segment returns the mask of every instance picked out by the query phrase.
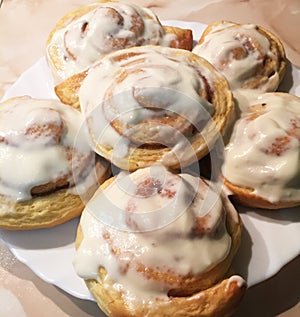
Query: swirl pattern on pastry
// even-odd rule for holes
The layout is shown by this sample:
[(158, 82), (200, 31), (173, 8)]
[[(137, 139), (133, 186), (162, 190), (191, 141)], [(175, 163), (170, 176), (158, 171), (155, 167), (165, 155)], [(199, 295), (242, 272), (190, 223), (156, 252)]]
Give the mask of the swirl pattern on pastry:
[(50, 34), (47, 43), (47, 56), (51, 66), (58, 75), (63, 79), (82, 71), (106, 54), (124, 48), (149, 44), (154, 45), (161, 45), (182, 48), (191, 50), (192, 46), (192, 34), (191, 30), (185, 30), (174, 27), (163, 27), (155, 14), (149, 9), (137, 6), (137, 5), (120, 2), (99, 1), (92, 4), (80, 8), (69, 13), (60, 20)]
[[(99, 180), (103, 181), (107, 176), (107, 167), (103, 160), (95, 159), (95, 155), (89, 147), (86, 136), (80, 129), (82, 125), (82, 117), (79, 112), (54, 100), (47, 100), (33, 99), (29, 97), (16, 97), (2, 103), (0, 109), (0, 199), (1, 203), (0, 226), (11, 229), (29, 229), (42, 227), (60, 223), (79, 215), (83, 208), (82, 198), (95, 188)], [(98, 179), (92, 174), (94, 163), (98, 173)], [(61, 202), (55, 201), (60, 197)]]
[(224, 77), (208, 62), (195, 54), (184, 50), (153, 46), (144, 46), (125, 49), (108, 55), (86, 72), (74, 76), (56, 87), (56, 93), (63, 102), (77, 104), (75, 96), (78, 90), (78, 100), (82, 111), (85, 115), (92, 142), (95, 146), (95, 151), (122, 169), (134, 170), (140, 167), (148, 166), (157, 161), (172, 167), (186, 166), (207, 154), (210, 148), (225, 131), (233, 109), (232, 94)]
[[(76, 271), (84, 280), (103, 311), (109, 316), (169, 316), (172, 311), (175, 316), (201, 316), (200, 311), (207, 316), (224, 316), (235, 308), (245, 290), (245, 283), (240, 277), (232, 278), (231, 282), (225, 278), (239, 245), (241, 230), (241, 223), (236, 212), (225, 198), (221, 198), (207, 182), (199, 178), (186, 174), (173, 174), (156, 165), (152, 167), (138, 170), (131, 174), (108, 180), (90, 201), (82, 215), (76, 241), (77, 247), (74, 263)], [(229, 286), (234, 280), (233, 293), (229, 296)], [(178, 308), (180, 303), (181, 307), (177, 312), (174, 307)]]
[(265, 93), (251, 100), (247, 111), (244, 112), (242, 118), (236, 122), (230, 142), (226, 148), (224, 165), (222, 169), (226, 184), (233, 193), (235, 200), (245, 205), (255, 207), (274, 209), (296, 206), (300, 204), (300, 172), (299, 168), (300, 142), (300, 98), (286, 93)]
[(205, 58), (213, 64), (218, 70), (222, 72), (229, 82), (232, 89), (243, 88), (259, 89), (264, 92), (269, 91), (275, 91), (284, 75), (286, 66), (285, 53), (283, 46), (279, 39), (269, 31), (260, 26), (251, 24), (240, 24), (227, 21), (220, 21), (210, 24), (202, 35), (197, 45), (193, 48), (193, 52)]

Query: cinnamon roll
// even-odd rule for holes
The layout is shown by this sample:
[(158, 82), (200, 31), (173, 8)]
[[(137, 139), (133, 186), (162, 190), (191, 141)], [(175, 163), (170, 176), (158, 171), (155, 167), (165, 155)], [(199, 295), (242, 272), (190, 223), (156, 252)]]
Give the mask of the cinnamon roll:
[(88, 200), (97, 188), (109, 175), (109, 166), (103, 159), (97, 158), (88, 145), (86, 134), (82, 129), (82, 116), (79, 112), (54, 100), (46, 100), (34, 99), (25, 96), (10, 99), (0, 104), (0, 201), (1, 205), (0, 216), (0, 227), (10, 229), (31, 229), (49, 227), (57, 225), (80, 215), (84, 207), (84, 203)]
[(76, 238), (76, 252), (73, 264), (78, 275), (85, 280), (87, 286), (101, 308), (108, 317), (124, 316), (229, 316), (238, 305), (246, 290), (246, 282), (239, 276), (230, 276), (229, 271), (232, 261), (239, 246), (241, 233), (241, 222), (237, 213), (226, 197), (210, 183), (200, 178), (186, 174), (173, 174), (159, 165), (137, 170), (130, 174), (120, 174), (104, 183), (87, 205), (82, 214)]
[(193, 48), (193, 52), (205, 58), (213, 64), (217, 69), (223, 73), (229, 82), (232, 89), (242, 88), (253, 89), (258, 89), (264, 92), (276, 90), (284, 75), (286, 66), (286, 61), (284, 48), (278, 37), (261, 26), (252, 24), (240, 24), (227, 21), (218, 21), (211, 24), (206, 28), (197, 45)]
[(76, 73), (83, 71), (100, 58), (108, 53), (124, 48), (149, 44), (152, 45), (161, 45), (191, 50), (193, 41), (192, 31), (170, 26), (163, 27), (156, 15), (149, 9), (132, 4), (122, 2), (101, 0), (70, 12), (61, 18), (50, 33), (47, 42), (47, 58), (55, 76), (61, 79), (65, 79)]
[(271, 209), (291, 207), (300, 205), (300, 171), (299, 167), (300, 143), (300, 98), (286, 93), (265, 93), (250, 102), (249, 110), (244, 112), (242, 118), (237, 121), (230, 141), (225, 150), (225, 160), (222, 170), (227, 187), (232, 191), (234, 200), (246, 206)]
[(206, 155), (219, 137), (223, 135), (231, 118), (233, 107), (232, 94), (226, 80), (210, 63), (198, 56), (188, 51), (172, 48), (153, 46), (141, 46), (118, 51), (107, 55), (86, 72), (75, 75), (55, 87), (56, 93), (63, 103), (72, 104), (76, 107), (80, 106), (85, 117), (89, 132), (96, 152), (107, 159), (120, 168), (132, 171), (159, 162), (172, 168), (179, 168), (189, 165)]

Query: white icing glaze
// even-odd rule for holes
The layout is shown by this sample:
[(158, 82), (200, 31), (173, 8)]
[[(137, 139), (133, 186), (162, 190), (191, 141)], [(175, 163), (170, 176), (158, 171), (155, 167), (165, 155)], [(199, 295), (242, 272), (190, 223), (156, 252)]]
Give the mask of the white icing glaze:
[[(171, 286), (147, 277), (148, 267), (163, 272), (171, 271), (179, 275), (198, 274), (211, 268), (225, 258), (231, 248), (231, 239), (226, 230), (223, 214), (224, 210), (219, 196), (213, 191), (201, 179), (186, 174), (174, 175), (159, 166), (152, 166), (121, 177), (103, 191), (99, 191), (87, 205), (82, 215), (80, 223), (83, 234), (83, 239), (75, 254), (74, 266), (78, 275), (86, 279), (98, 279), (98, 267), (103, 266), (107, 271), (108, 277), (115, 282), (113, 287), (120, 290), (124, 295), (125, 300), (150, 300), (157, 297), (165, 298)], [(141, 263), (146, 267), (140, 273), (136, 271), (136, 263)], [(219, 232), (217, 238), (213, 233), (216, 229)]]
[(259, 96), (250, 103), (253, 105), (264, 105), (256, 118), (251, 117), (256, 116), (255, 112), (245, 111), (241, 119), (237, 121), (230, 142), (226, 147), (225, 156), (225, 162), (223, 168), (223, 175), (232, 183), (240, 186), (249, 187), (254, 189), (254, 193), (272, 202), (300, 200), (300, 161), (299, 157), (300, 153), (300, 102), (299, 98), (285, 94), (275, 94), (267, 93)]
[[(74, 187), (73, 173), (83, 162), (88, 163), (88, 158), (91, 154), (91, 150), (82, 128), (82, 117), (79, 112), (56, 101), (52, 100), (40, 100), (27, 97), (19, 97), (1, 104), (0, 113), (0, 193), (13, 201), (26, 200), (31, 198), (31, 189), (36, 186), (46, 184), (61, 177), (66, 176), (69, 183)], [(65, 149), (74, 149), (81, 153), (81, 157), (73, 156), (73, 161)], [(79, 177), (76, 181), (80, 181)]]
[(69, 23), (63, 28), (54, 32), (52, 40), (49, 44), (48, 50), (54, 45), (57, 49), (59, 56), (63, 56), (63, 61), (62, 70), (58, 72), (62, 78), (66, 78), (85, 69), (106, 54), (123, 48), (148, 44), (169, 46), (171, 41), (176, 39), (176, 35), (169, 34), (165, 34), (163, 29), (155, 14), (151, 10), (132, 4), (109, 2), (99, 4), (95, 9)]
[(265, 92), (258, 89), (254, 90), (252, 89), (248, 89), (238, 88), (240, 89), (235, 89), (233, 92), (234, 98), (236, 102), (237, 109), (239, 113), (243, 113), (248, 111), (249, 106), (251, 106), (251, 104), (255, 104), (260, 96)]
[[(200, 123), (208, 122), (214, 110), (212, 104), (198, 94), (199, 90), (205, 87), (199, 72), (203, 73), (207, 80), (212, 77), (204, 67), (196, 66), (184, 55), (174, 55), (174, 49), (151, 46), (145, 46), (121, 51), (123, 56), (129, 56), (120, 60), (116, 59), (120, 53), (111, 54), (104, 58), (89, 71), (80, 88), (79, 98), (82, 111), (88, 119), (89, 130), (95, 143), (119, 149), (122, 144), (122, 150), (114, 153), (115, 157), (128, 155), (130, 144), (128, 140), (142, 129), (141, 125), (145, 122), (153, 120), (157, 117), (167, 116), (172, 118), (178, 114), (185, 119), (187, 124), (196, 126)], [(182, 150), (186, 150), (189, 143), (186, 136), (170, 124), (164, 123), (157, 123), (147, 127), (149, 133), (155, 137), (152, 141), (171, 147), (177, 145)], [(116, 118), (124, 131), (122, 135), (109, 123)]]
[[(276, 58), (270, 49), (270, 44), (267, 38), (257, 31), (256, 25), (250, 24), (246, 24), (239, 26), (229, 23), (224, 23), (213, 28), (209, 34), (205, 36), (204, 42), (195, 46), (193, 52), (203, 57), (213, 64), (218, 70), (222, 72), (229, 82), (232, 89), (236, 89), (243, 86), (243, 85), (256, 76), (257, 69), (263, 66), (265, 55), (276, 59)], [(279, 77), (276, 71), (268, 80), (267, 76), (264, 84), (266, 92), (268, 85), (268, 83)], [(237, 58), (234, 52), (242, 55)]]
[(229, 289), (231, 284), (233, 283), (237, 283), (236, 284), (239, 288), (243, 288), (242, 287), (246, 286), (246, 282), (245, 281), (242, 277), (237, 275), (232, 275), (234, 276), (231, 276), (228, 280), (226, 287), (227, 291)]

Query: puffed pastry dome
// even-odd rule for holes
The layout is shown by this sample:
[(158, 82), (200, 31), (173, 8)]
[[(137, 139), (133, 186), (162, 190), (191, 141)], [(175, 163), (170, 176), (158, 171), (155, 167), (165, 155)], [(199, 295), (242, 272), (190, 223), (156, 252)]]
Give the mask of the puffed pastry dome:
[(174, 174), (165, 170), (162, 166), (156, 165), (151, 167), (140, 169), (130, 174), (124, 172), (105, 182), (87, 205), (81, 217), (76, 240), (77, 251), (74, 260), (74, 266), (78, 275), (85, 280), (87, 286), (101, 308), (109, 317), (126, 316), (174, 316), (178, 317), (195, 316), (229, 316), (236, 308), (245, 292), (246, 286), (245, 281), (240, 277), (229, 273), (232, 261), (240, 244), (242, 224), (236, 211), (222, 192), (221, 188), (215, 188), (213, 184), (200, 178), (186, 174)]

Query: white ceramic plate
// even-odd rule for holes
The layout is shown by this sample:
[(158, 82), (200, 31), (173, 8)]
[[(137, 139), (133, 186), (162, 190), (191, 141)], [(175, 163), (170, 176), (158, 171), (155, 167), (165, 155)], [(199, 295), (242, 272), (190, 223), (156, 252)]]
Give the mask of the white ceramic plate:
[[(246, 279), (249, 287), (267, 279), (276, 273), (286, 264), (300, 253), (300, 207), (294, 209), (275, 211), (257, 211), (247, 208), (239, 208), (245, 228), (240, 249), (234, 263), (235, 271)], [(78, 220), (77, 219), (54, 228), (20, 232), (3, 230), (0, 231), (0, 236), (6, 243), (15, 256), (29, 267), (42, 279), (57, 286), (73, 296), (84, 299), (93, 300), (84, 283), (76, 274), (73, 268), (72, 263), (74, 252), (74, 242)], [(4, 99), (18, 95), (26, 94), (36, 98), (55, 98), (52, 78), (44, 57), (20, 76), (18, 80), (7, 92)], [(280, 90), (287, 91), (300, 96), (300, 71), (291, 65)], [(193, 29), (195, 40), (199, 37), (205, 27), (203, 24), (178, 21), (164, 21), (166, 25), (180, 26)]]

